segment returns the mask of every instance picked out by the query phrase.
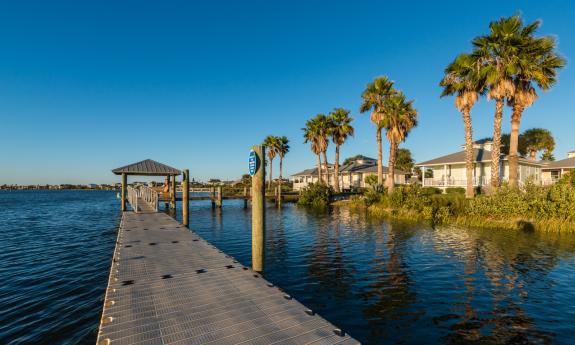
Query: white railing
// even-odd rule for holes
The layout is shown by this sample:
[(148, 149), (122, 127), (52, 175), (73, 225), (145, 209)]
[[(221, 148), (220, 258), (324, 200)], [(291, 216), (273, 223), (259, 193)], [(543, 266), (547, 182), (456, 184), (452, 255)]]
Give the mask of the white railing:
[(130, 204), (134, 212), (138, 213), (141, 209), (139, 202), (140, 198), (144, 202), (152, 207), (156, 211), (158, 211), (158, 205), (159, 197), (157, 192), (151, 188), (146, 186), (138, 186), (138, 188), (127, 186), (127, 200)]
[[(424, 186), (443, 187), (465, 187), (467, 184), (467, 179), (456, 179), (452, 177), (444, 177), (440, 178), (424, 178)], [(477, 176), (473, 178), (473, 186), (485, 186), (490, 184), (490, 177), (486, 176), (477, 177)]]
[(158, 211), (158, 201), (159, 197), (157, 192), (153, 189), (147, 186), (141, 186), (139, 190), (139, 194), (140, 198), (148, 204), (156, 211)]
[(548, 179), (543, 179), (541, 180), (541, 184), (544, 186), (552, 185), (556, 183), (559, 179), (560, 178), (550, 178)]

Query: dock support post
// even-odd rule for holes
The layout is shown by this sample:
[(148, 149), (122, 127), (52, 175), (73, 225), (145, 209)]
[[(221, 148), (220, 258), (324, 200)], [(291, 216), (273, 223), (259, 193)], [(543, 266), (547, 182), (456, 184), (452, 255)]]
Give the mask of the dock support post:
[(277, 188), (278, 192), (277, 193), (276, 205), (277, 203), (278, 208), (281, 208), (282, 202), (282, 195), (281, 184), (281, 180), (280, 183)]
[(211, 186), (213, 187), (210, 188), (211, 198), (212, 209), (215, 209), (216, 206), (215, 201), (215, 187)]
[(265, 211), (264, 207), (265, 201), (265, 147), (259, 145), (251, 147), (256, 154), (256, 171), (252, 178), (252, 256), (252, 270), (258, 272), (262, 272), (264, 267), (265, 243)]
[(248, 204), (248, 191), (247, 187), (244, 187), (244, 198), (243, 202), (244, 206), (244, 209), (247, 208)]
[(127, 179), (127, 175), (124, 173), (122, 173), (122, 181), (121, 200), (121, 208), (122, 212), (126, 211), (126, 197)]
[(220, 208), (222, 207), (222, 199), (223, 201), (222, 188), (223, 190), (222, 186), (218, 186), (217, 191), (217, 207)]
[(189, 225), (189, 170), (185, 168), (184, 172), (182, 186), (182, 222), (184, 226), (188, 227)]
[(171, 177), (171, 200), (170, 204), (171, 203), (170, 207), (175, 210), (176, 208), (176, 177), (177, 176), (173, 175)]

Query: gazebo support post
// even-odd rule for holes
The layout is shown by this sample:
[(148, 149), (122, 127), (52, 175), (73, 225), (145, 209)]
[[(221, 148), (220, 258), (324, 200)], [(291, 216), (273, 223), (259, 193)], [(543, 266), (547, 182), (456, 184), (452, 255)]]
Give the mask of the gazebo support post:
[(173, 175), (171, 177), (171, 196), (170, 207), (175, 210), (176, 208), (176, 177), (177, 176)]
[(127, 179), (127, 175), (124, 173), (122, 173), (121, 201), (121, 208), (122, 212), (126, 211), (126, 199)]

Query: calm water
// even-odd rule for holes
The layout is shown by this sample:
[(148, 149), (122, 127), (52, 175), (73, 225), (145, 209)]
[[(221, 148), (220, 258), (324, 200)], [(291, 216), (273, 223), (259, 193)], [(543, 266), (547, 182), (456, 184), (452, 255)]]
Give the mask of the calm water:
[[(371, 344), (511, 343), (520, 344), (575, 343), (575, 236), (441, 227), (433, 229), (423, 224), (378, 222), (344, 209), (335, 209), (329, 214), (318, 214), (288, 205), (281, 211), (268, 207), (266, 277), (302, 302), (364, 343)], [(0, 193), (0, 344), (94, 343), (119, 214), (119, 203), (113, 192), (24, 191)], [(191, 227), (204, 237), (245, 264), (250, 264), (250, 212), (243, 209), (241, 201), (224, 201), (224, 210), (211, 210), (209, 201), (197, 201), (191, 205)]]

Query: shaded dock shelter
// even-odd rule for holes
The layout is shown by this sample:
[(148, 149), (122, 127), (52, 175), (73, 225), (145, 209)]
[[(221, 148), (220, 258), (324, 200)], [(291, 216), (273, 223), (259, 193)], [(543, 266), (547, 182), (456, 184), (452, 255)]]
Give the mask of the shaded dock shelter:
[(126, 198), (127, 178), (129, 175), (148, 176), (165, 176), (171, 181), (170, 186), (171, 207), (175, 208), (176, 200), (176, 177), (183, 173), (179, 170), (174, 168), (150, 159), (147, 159), (142, 161), (138, 162), (118, 168), (111, 170), (116, 175), (122, 175), (122, 188), (121, 199), (122, 211), (126, 211)]

